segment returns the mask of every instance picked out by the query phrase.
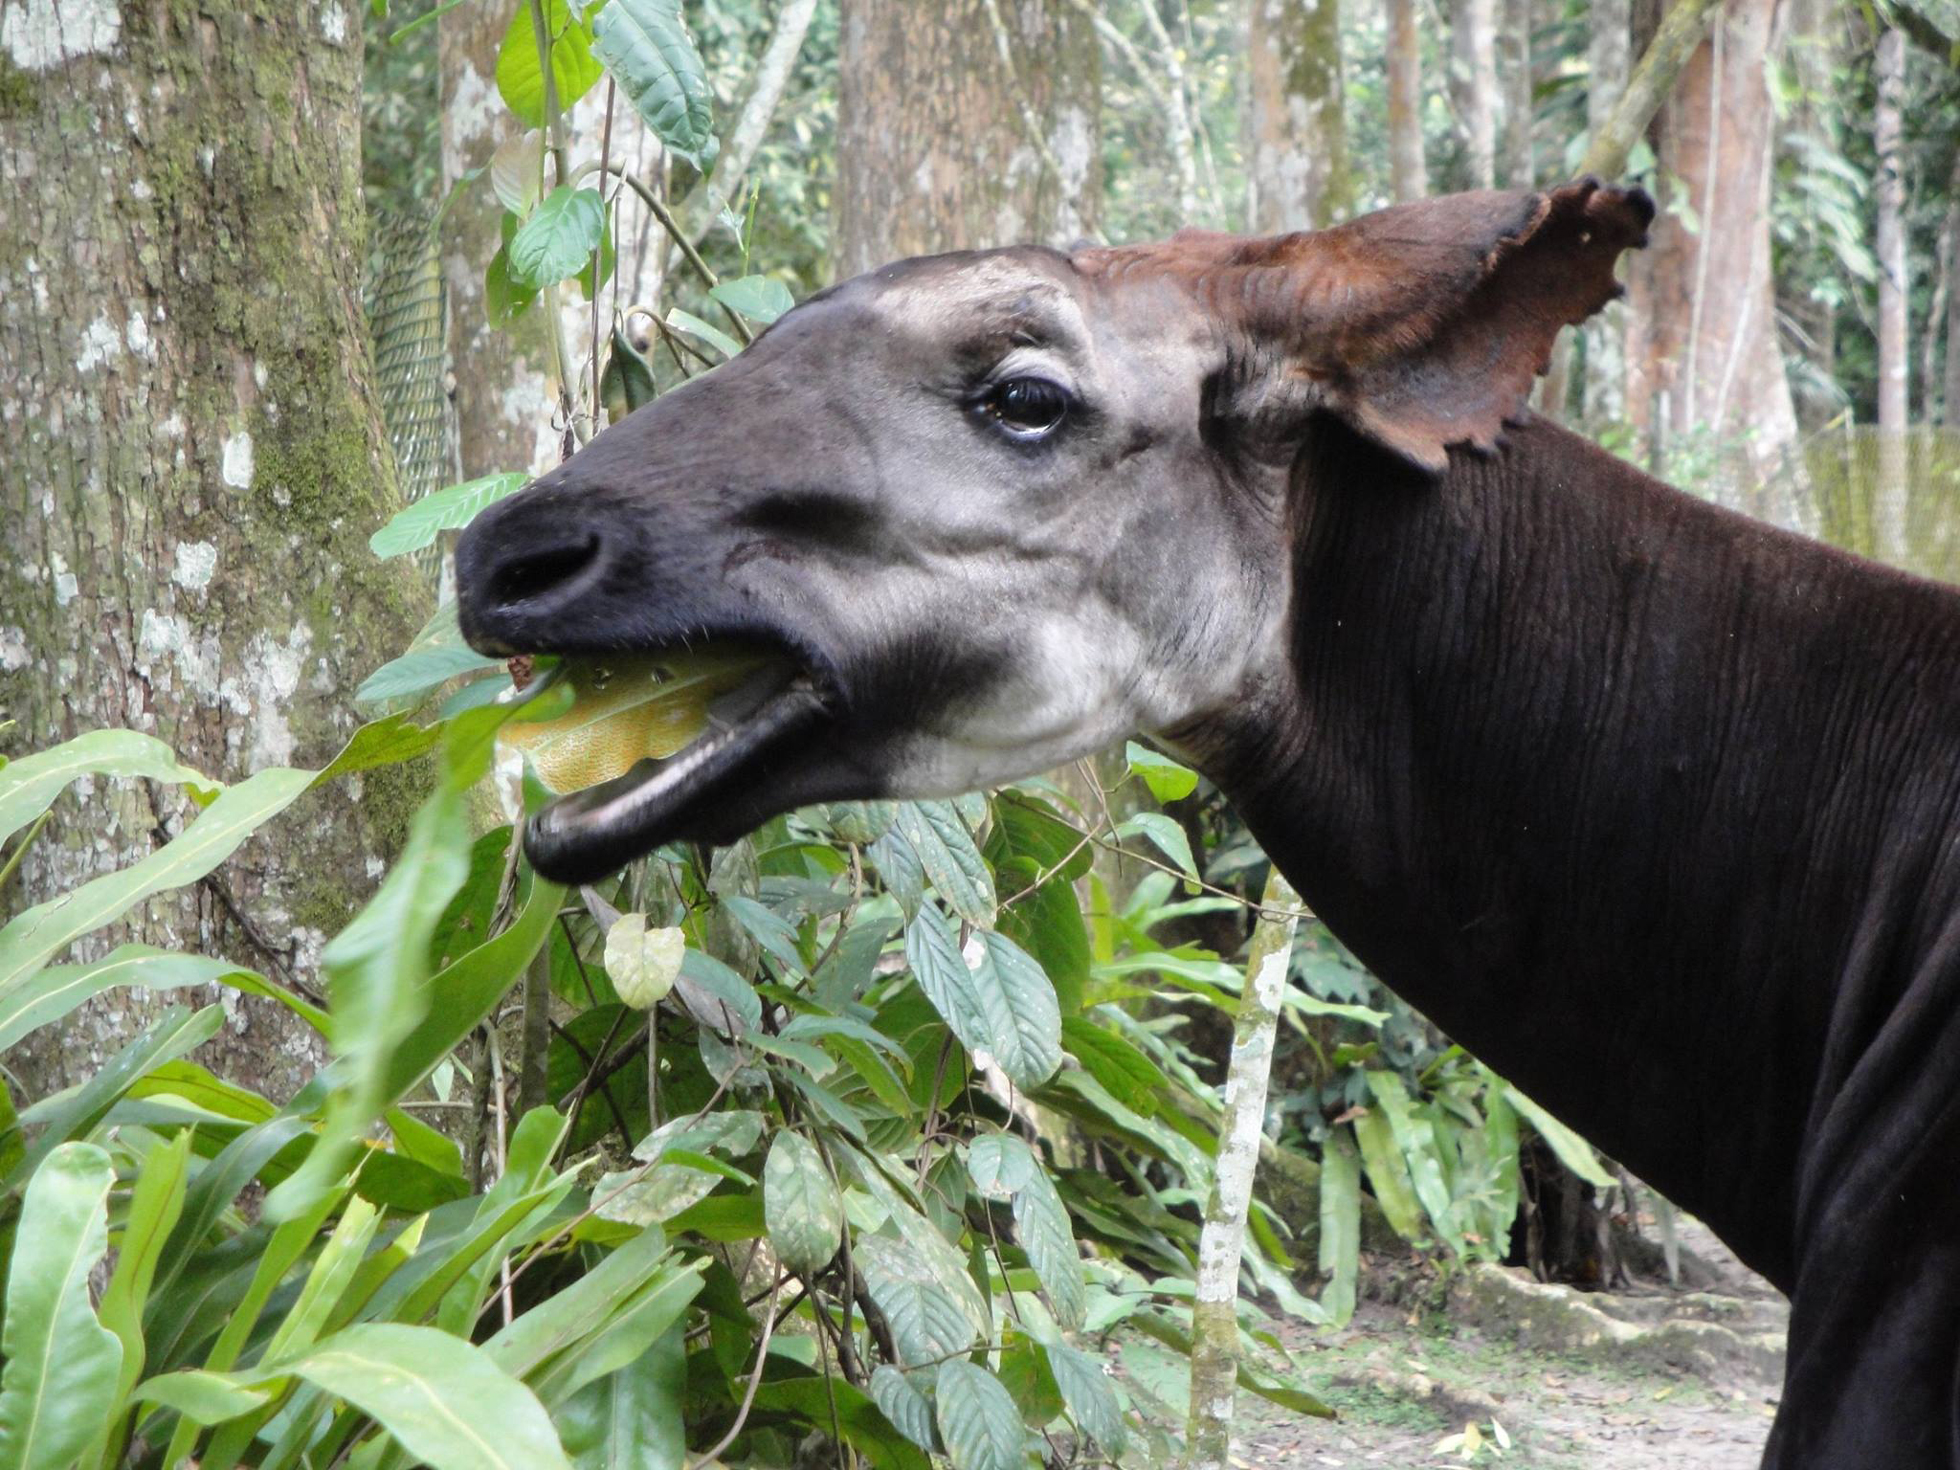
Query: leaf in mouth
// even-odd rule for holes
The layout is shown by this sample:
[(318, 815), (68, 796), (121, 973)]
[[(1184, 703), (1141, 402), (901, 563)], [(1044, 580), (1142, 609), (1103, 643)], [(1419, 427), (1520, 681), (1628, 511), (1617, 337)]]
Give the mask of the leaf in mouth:
[(736, 687), (768, 662), (766, 655), (746, 650), (706, 650), (658, 656), (638, 655), (570, 660), (563, 676), (573, 690), (572, 708), (558, 719), (505, 725), (502, 738), (525, 754), (545, 786), (557, 795), (577, 791), (621, 776), (643, 758), (667, 758), (693, 741), (707, 726), (711, 701)]

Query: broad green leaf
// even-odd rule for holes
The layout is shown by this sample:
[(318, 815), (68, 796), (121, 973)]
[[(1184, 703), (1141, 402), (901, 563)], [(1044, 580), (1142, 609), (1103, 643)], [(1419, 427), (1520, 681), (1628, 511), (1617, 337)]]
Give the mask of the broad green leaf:
[(853, 1241), (853, 1262), (864, 1276), (869, 1291), (886, 1318), (902, 1363), (924, 1366), (972, 1347), (976, 1328), (961, 1305), (941, 1285), (932, 1264), (908, 1242), (868, 1234)]
[(1044, 1344), (1048, 1362), (1072, 1421), (1078, 1430), (1093, 1440), (1112, 1457), (1122, 1450), (1126, 1436), (1120, 1407), (1102, 1360), (1062, 1342), (1054, 1341)]
[(888, 1364), (882, 1364), (874, 1370), (869, 1384), (870, 1396), (889, 1422), (912, 1443), (929, 1454), (936, 1448), (932, 1407), (903, 1371)]
[(511, 240), (508, 249), (508, 266), (513, 283), (540, 289), (574, 275), (598, 247), (605, 222), (604, 201), (597, 189), (560, 185), (544, 198)]
[(1065, 1018), (1080, 1013), (1091, 974), (1091, 955), (1088, 934), (1075, 888), (1070, 881), (1055, 875), (1026, 892), (1039, 873), (1029, 859), (1016, 857), (996, 869), (996, 882), (1015, 896), (999, 910), (998, 927), (1037, 960), (1051, 980)]
[(794, 307), (794, 300), (788, 288), (774, 277), (763, 275), (750, 275), (718, 283), (709, 293), (713, 299), (750, 318), (765, 323), (772, 323)]
[(432, 645), (409, 651), (384, 664), (367, 677), (355, 691), (356, 702), (373, 703), (420, 694), (463, 674), (503, 667), (503, 661), (483, 656), (467, 645)]
[(101, 1299), (99, 1313), (102, 1324), (116, 1335), (122, 1346), (117, 1399), (129, 1393), (143, 1369), (146, 1353), (142, 1319), (161, 1255), (184, 1206), (193, 1129), (182, 1129), (172, 1139), (156, 1141), (144, 1156), (125, 1216), (115, 1269)]
[(685, 952), (675, 990), (691, 1014), (704, 1025), (736, 1039), (761, 1028), (762, 1005), (754, 987), (722, 962), (694, 947)]
[(1145, 812), (1130, 817), (1117, 828), (1117, 837), (1140, 834), (1149, 839), (1187, 878), (1196, 880), (1198, 872), (1184, 829), (1173, 819), (1161, 813)]
[(529, 484), (529, 475), (507, 472), (478, 478), (435, 491), (408, 505), (370, 537), (370, 549), (378, 558), (389, 558), (412, 552), (432, 544), (442, 531), (466, 527), (482, 510)]
[(934, 888), (953, 911), (977, 928), (991, 928), (998, 903), (992, 877), (968, 827), (953, 803), (948, 801), (900, 802), (895, 827), (912, 848)]
[[(546, 91), (539, 62), (540, 51), (528, 0), (516, 4), (498, 54), (496, 76), (499, 93), (512, 112), (530, 128), (541, 128), (546, 124)], [(598, 79), (603, 69), (593, 55), (589, 28), (575, 16), (573, 5), (566, 0), (543, 0), (543, 6), (557, 106), (565, 113)]]
[(495, 1366), (483, 1349), (433, 1328), (377, 1323), (350, 1326), (286, 1368), (376, 1419), (410, 1454), (436, 1470), (570, 1470), (548, 1415), (530, 1390)]
[(610, 422), (617, 423), (628, 414), (652, 401), (658, 390), (652, 366), (634, 343), (622, 323), (613, 329), (606, 365), (601, 375), (600, 396)]
[(980, 999), (992, 1039), (989, 1049), (1007, 1076), (1021, 1088), (1036, 1087), (1053, 1075), (1061, 1061), (1061, 1016), (1053, 987), (1040, 967), (1006, 935), (992, 932), (981, 935), (982, 961), (973, 972), (974, 985)]
[(327, 1015), (305, 1001), (226, 961), (195, 955), (169, 953), (147, 945), (135, 944), (121, 946), (103, 959), (91, 964), (47, 967), (24, 981), (0, 1002), (0, 1052), (35, 1030), (57, 1021), (91, 997), (122, 986), (156, 992), (219, 983), (244, 993), (276, 1000), (320, 1030), (326, 1030)]
[(223, 1020), (222, 1007), (213, 1004), (194, 1013), (181, 1006), (171, 1006), (75, 1090), (43, 1100), (28, 1110), (23, 1121), (43, 1126), (6, 1183), (17, 1188), (58, 1145), (87, 1133), (99, 1123), (137, 1080), (157, 1065), (183, 1055), (216, 1034)]
[(27, 978), (79, 938), (108, 923), (159, 891), (196, 882), (215, 869), (248, 837), (298, 797), (312, 781), (313, 772), (275, 767), (261, 772), (223, 792), (172, 841), (131, 866), (94, 879), (58, 897), (25, 910), (0, 930), (0, 1002), (4, 1002)]
[(1046, 1170), (1036, 1167), (1023, 1187), (1015, 1193), (1012, 1208), (1018, 1237), (1046, 1293), (1055, 1317), (1066, 1328), (1080, 1328), (1086, 1314), (1086, 1299), (1080, 1256), (1066, 1211)]
[[(675, 1287), (681, 1308), (699, 1291), (699, 1274), (706, 1262), (679, 1263), (660, 1230), (642, 1230), (611, 1252), (567, 1287), (516, 1317), (484, 1346), (493, 1364), (516, 1378), (533, 1379), (563, 1353), (584, 1353), (608, 1320), (631, 1308), (650, 1290), (663, 1298), (669, 1287)], [(567, 1394), (581, 1385), (571, 1384)]]
[(1319, 1194), (1320, 1232), (1318, 1262), (1320, 1273), (1329, 1279), (1320, 1303), (1333, 1325), (1344, 1325), (1353, 1316), (1356, 1300), (1359, 1242), (1359, 1163), (1353, 1140), (1337, 1128), (1328, 1138), (1323, 1152)]
[(178, 1413), (190, 1425), (207, 1427), (250, 1414), (264, 1407), (274, 1397), (271, 1389), (246, 1387), (233, 1375), (192, 1368), (149, 1378), (135, 1388), (131, 1397), (138, 1401), (155, 1404)]
[(893, 1427), (870, 1398), (841, 1377), (810, 1375), (764, 1382), (756, 1393), (755, 1408), (760, 1413), (786, 1416), (827, 1438), (833, 1433), (833, 1424), (856, 1455), (859, 1464), (873, 1470), (931, 1470), (931, 1462), (912, 1442)]
[(184, 784), (207, 798), (222, 789), (218, 782), (179, 762), (170, 747), (151, 736), (130, 730), (107, 729), (88, 732), (47, 750), (24, 756), (0, 766), (0, 844), (38, 817), (68, 784), (84, 777), (143, 778), (167, 784)]
[(976, 1138), (967, 1147), (967, 1163), (969, 1178), (984, 1197), (996, 1200), (1009, 1200), (1027, 1186), (1040, 1167), (1031, 1149), (1020, 1139), (1006, 1133), (988, 1133)]
[(53, 1149), (27, 1185), (15, 1234), (0, 1334), (0, 1462), (13, 1470), (66, 1470), (100, 1434), (114, 1408), (122, 1353), (120, 1340), (99, 1322), (90, 1304), (88, 1277), (107, 1249), (106, 1201), (115, 1176), (107, 1153), (92, 1144), (68, 1143)]
[(1166, 756), (1134, 741), (1126, 742), (1125, 753), (1129, 771), (1140, 777), (1158, 802), (1170, 802), (1189, 796), (1196, 788), (1198, 780), (1197, 773)]
[(1107, 1090), (1134, 1111), (1148, 1118), (1157, 1112), (1160, 1098), (1169, 1091), (1171, 1084), (1161, 1069), (1133, 1044), (1107, 1024), (1088, 1016), (1066, 1018), (1062, 1024), (1063, 1045)]
[(386, 1088), (396, 1049), (412, 1035), (428, 1007), (427, 978), (429, 946), (439, 919), (468, 874), (470, 836), (461, 793), (447, 782), (417, 812), (400, 858), (369, 903), (323, 951), (322, 964), (330, 985), (336, 1067), (319, 1139), (298, 1171), (274, 1189), (265, 1202), (265, 1218), (275, 1222), (296, 1216), (343, 1172), (361, 1134), (392, 1099)]
[(677, 307), (669, 309), (667, 324), (674, 329), (691, 335), (707, 343), (728, 358), (732, 359), (740, 354), (742, 345), (720, 329), (683, 309)]
[(686, 1385), (685, 1333), (678, 1324), (662, 1335), (647, 1352), (625, 1367), (585, 1385), (553, 1410), (561, 1442), (576, 1470), (682, 1470), (686, 1452), (683, 1398)]
[(844, 1222), (842, 1196), (815, 1146), (798, 1134), (784, 1130), (771, 1146), (763, 1173), (764, 1207), (771, 1245), (784, 1266), (802, 1276), (809, 1277), (829, 1264), (840, 1244)]
[(1451, 1193), (1444, 1175), (1433, 1128), (1414, 1108), (1401, 1075), (1384, 1071), (1369, 1071), (1366, 1079), (1408, 1166), (1412, 1186), (1441, 1239), (1454, 1250), (1460, 1250), (1461, 1232), (1452, 1207)]
[(459, 956), (428, 979), (426, 1012), (406, 1038), (387, 1056), (382, 1095), (391, 1101), (405, 1095), (486, 1018), (528, 966), (549, 935), (565, 892), (562, 888), (534, 875), (529, 895), (515, 920), (501, 933)]
[(939, 1430), (954, 1470), (1027, 1470), (1029, 1433), (1009, 1392), (992, 1373), (960, 1358), (940, 1363), (936, 1381), (936, 1411)]
[(1427, 1238), (1420, 1210), (1409, 1175), (1407, 1163), (1396, 1142), (1386, 1115), (1377, 1109), (1357, 1114), (1353, 1121), (1355, 1135), (1373, 1193), (1391, 1227), (1405, 1240), (1416, 1243)]
[[(415, 760), (435, 749), (441, 743), (442, 731), (438, 724), (418, 725), (406, 712), (398, 712), (367, 723), (358, 729), (335, 759), (314, 777), (313, 786), (321, 785), (345, 775)], [(454, 620), (454, 603), (447, 604), (450, 621)], [(460, 629), (455, 637), (460, 641)]]
[(531, 1376), (540, 1397), (551, 1408), (594, 1381), (621, 1370), (643, 1357), (658, 1341), (684, 1322), (686, 1311), (701, 1289), (707, 1260), (698, 1258), (685, 1263), (669, 1262), (647, 1282), (626, 1296), (602, 1326), (584, 1333), (554, 1359), (544, 1372)]
[(1505, 1084), (1502, 1096), (1526, 1119), (1564, 1165), (1580, 1178), (1599, 1188), (1610, 1188), (1617, 1182), (1601, 1165), (1590, 1146), (1583, 1138), (1513, 1086)]
[[(635, 1147), (635, 1157), (653, 1166), (605, 1174), (593, 1188), (593, 1207), (602, 1218), (643, 1227), (659, 1224), (702, 1201), (714, 1190), (722, 1176), (716, 1169), (689, 1160), (713, 1150), (739, 1156), (753, 1148), (762, 1130), (761, 1114), (748, 1110), (723, 1110), (699, 1119), (684, 1118), (670, 1121)], [(671, 1162), (666, 1159), (670, 1151), (678, 1156)]]
[(611, 0), (593, 21), (593, 49), (652, 131), (671, 149), (705, 173), (717, 149), (713, 126), (713, 96), (702, 62), (680, 17), (680, 0)]

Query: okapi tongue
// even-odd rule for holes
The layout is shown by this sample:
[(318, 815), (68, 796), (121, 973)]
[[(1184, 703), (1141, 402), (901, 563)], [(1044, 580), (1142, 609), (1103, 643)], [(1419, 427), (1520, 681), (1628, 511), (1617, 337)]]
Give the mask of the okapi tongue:
[[(779, 742), (810, 727), (823, 716), (823, 704), (808, 687), (790, 687), (774, 695), (750, 716), (729, 728), (709, 733), (666, 760), (643, 760), (621, 777), (554, 801), (527, 821), (523, 850), (538, 873), (566, 886), (593, 882), (677, 836), (690, 835), (703, 823), (705, 805), (736, 797), (726, 784)], [(731, 825), (724, 817), (715, 827)]]

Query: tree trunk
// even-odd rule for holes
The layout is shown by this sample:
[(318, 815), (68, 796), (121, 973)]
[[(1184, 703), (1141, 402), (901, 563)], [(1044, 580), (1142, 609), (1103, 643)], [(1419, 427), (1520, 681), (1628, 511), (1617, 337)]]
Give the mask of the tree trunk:
[[(458, 477), (467, 479), (500, 472), (540, 473), (560, 462), (563, 425), (553, 428), (558, 391), (540, 302), (514, 324), (492, 323), (485, 300), (485, 272), (500, 248), (503, 209), (486, 170), (496, 150), (527, 131), (500, 99), (495, 78), (497, 56), (510, 18), (509, 6), (467, 5), (443, 12), (438, 20), (443, 197), (448, 199), (440, 244), (446, 286)], [(473, 168), (486, 171), (481, 177), (456, 187)]]
[[(1631, 63), (1631, 8), (1628, 0), (1590, 0), (1589, 67), (1587, 110), (1589, 133), (1595, 140), (1603, 134), (1628, 83)], [(1625, 343), (1627, 328), (1623, 303), (1611, 303), (1584, 326), (1585, 356), (1583, 394), (1583, 421), (1595, 431), (1624, 418)]]
[(1879, 556), (1899, 561), (1906, 551), (1907, 447), (1905, 436), (1909, 408), (1908, 271), (1904, 222), (1905, 192), (1902, 147), (1902, 119), (1905, 72), (1905, 37), (1899, 29), (1886, 29), (1878, 38), (1875, 55), (1876, 106), (1874, 116), (1876, 221), (1874, 240), (1878, 277), (1877, 386), (1878, 460), (1874, 519)]
[[(1661, 433), (1670, 444), (1697, 435), (1703, 448), (1731, 457), (1744, 468), (1740, 484), (1722, 492), (1733, 504), (1786, 524), (1801, 524), (1800, 468), (1788, 462), (1797, 440), (1796, 417), (1776, 337), (1770, 237), (1769, 194), (1774, 113), (1767, 85), (1767, 67), (1779, 0), (1734, 0), (1690, 58), (1657, 119), (1659, 173), (1667, 192), (1647, 250), (1634, 256), (1627, 278), (1638, 334), (1628, 345), (1628, 415), (1646, 434)], [(1691, 212), (1698, 225), (1691, 233), (1683, 213)]]
[[(930, 7), (903, 0), (842, 0), (834, 249), (837, 276), (852, 276), (901, 256), (1032, 241), (1065, 246), (1094, 231), (1101, 185), (1099, 130), (1100, 48), (1091, 19), (1062, 0), (951, 0)], [(1012, 71), (1002, 62), (994, 20), (1007, 38)]]
[[(17, 227), (0, 234), (0, 500), (9, 555), (0, 567), (0, 706), (17, 723), (0, 730), (0, 747), (20, 754), (104, 725), (148, 731), (226, 782), (266, 767), (323, 765), (360, 721), (349, 695), (362, 676), (406, 644), (428, 609), (412, 566), (375, 561), (365, 540), (398, 506), (395, 474), (373, 389), (358, 279), (364, 229), (359, 183), (361, 8), (207, 0), (190, 7), (1, 6), (0, 192)], [(128, 939), (225, 956), (277, 977), (314, 978), (319, 949), (365, 898), (418, 799), (419, 773), (397, 768), (307, 796), (202, 886), (161, 896), (129, 920), (76, 946), (83, 959)], [(44, 900), (145, 854), (189, 815), (181, 794), (126, 782), (90, 782), (62, 800), (16, 876), (18, 903)], [(155, 1012), (141, 995), (115, 994), (17, 1049), (8, 1063), (36, 1094), (79, 1080)], [(282, 1097), (309, 1073), (318, 1055), (277, 1005), (227, 995), (231, 1020), (205, 1058), (239, 1081)], [(232, 903), (253, 921), (251, 938), (229, 916)]]
[(1260, 1159), (1265, 1107), (1278, 1017), (1284, 993), (1301, 900), (1276, 867), (1268, 877), (1262, 899), (1263, 911), (1254, 929), (1227, 1072), (1213, 1183), (1201, 1233), (1192, 1321), (1191, 1385), (1186, 1464), (1189, 1470), (1226, 1470), (1237, 1390), (1238, 1330), (1235, 1306), (1246, 1225), (1255, 1173)]
[(1947, 227), (1952, 246), (1952, 258), (1945, 318), (1945, 349), (1942, 400), (1945, 426), (1953, 430), (1960, 430), (1960, 281), (1953, 280), (1951, 276), (1960, 276), (1960, 155), (1956, 155), (1952, 182), (1949, 187), (1950, 202)]
[(1452, 0), (1450, 19), (1450, 89), (1456, 120), (1460, 155), (1458, 173), (1460, 187), (1471, 189), (1494, 187), (1495, 177), (1496, 112), (1498, 97), (1495, 51), (1496, 0)]
[(1387, 106), (1392, 188), (1395, 201), (1404, 202), (1424, 197), (1428, 191), (1422, 120), (1421, 42), (1416, 23), (1415, 0), (1385, 0), (1387, 27)]
[(1531, 42), (1534, 0), (1504, 0), (1498, 50), (1504, 102), (1501, 179), (1507, 188), (1532, 188), (1536, 181), (1533, 132), (1534, 98)]
[(1353, 182), (1347, 151), (1338, 0), (1252, 0), (1248, 29), (1249, 100), (1247, 150), (1250, 200), (1249, 223), (1254, 232), (1268, 234), (1325, 227), (1348, 215), (1353, 205)]

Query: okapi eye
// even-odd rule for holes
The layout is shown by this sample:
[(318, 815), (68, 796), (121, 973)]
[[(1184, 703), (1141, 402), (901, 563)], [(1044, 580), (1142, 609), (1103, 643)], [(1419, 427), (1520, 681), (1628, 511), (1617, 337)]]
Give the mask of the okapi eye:
[(1070, 396), (1064, 388), (1049, 380), (1031, 377), (1018, 377), (996, 384), (981, 402), (983, 412), (1013, 437), (1024, 440), (1040, 438), (1055, 429), (1065, 418), (1070, 405)]

